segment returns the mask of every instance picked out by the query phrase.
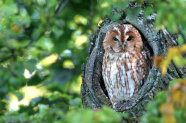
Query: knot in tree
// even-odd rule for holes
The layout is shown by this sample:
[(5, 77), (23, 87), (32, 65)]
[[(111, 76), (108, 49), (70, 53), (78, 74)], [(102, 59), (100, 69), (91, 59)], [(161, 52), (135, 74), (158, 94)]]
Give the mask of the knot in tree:
[(81, 95), (82, 101), (84, 106), (90, 108), (94, 110), (99, 109), (104, 105), (111, 107), (114, 110), (118, 112), (126, 112), (132, 117), (136, 118), (142, 116), (145, 112), (145, 106), (156, 94), (159, 91), (167, 89), (170, 80), (183, 77), (183, 71), (175, 66), (173, 62), (170, 64), (166, 75), (162, 76), (160, 71), (155, 64), (156, 64), (153, 60), (153, 56), (165, 56), (167, 52), (167, 48), (170, 46), (178, 46), (177, 42), (176, 37), (169, 33), (166, 29), (157, 31), (155, 30), (154, 23), (156, 14), (152, 14), (145, 18), (144, 14), (143, 7), (138, 7), (136, 3), (130, 3), (128, 7), (123, 10), (113, 9), (113, 15), (119, 15), (119, 19), (113, 19), (106, 17), (100, 25), (97, 30), (90, 39), (91, 43), (89, 55), (86, 64), (83, 65), (83, 76), (82, 74), (83, 82), (81, 88)]

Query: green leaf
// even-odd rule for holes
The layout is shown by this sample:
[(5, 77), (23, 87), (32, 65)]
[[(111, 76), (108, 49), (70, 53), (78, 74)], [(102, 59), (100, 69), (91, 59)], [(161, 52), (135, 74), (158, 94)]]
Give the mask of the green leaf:
[(22, 47), (26, 46), (26, 44), (30, 41), (28, 40), (24, 40), (20, 41), (13, 39), (11, 40), (7, 40), (7, 45), (12, 48), (17, 49), (24, 48)]
[(179, 82), (179, 81), (183, 79), (174, 79), (170, 81), (169, 85), (169, 89), (171, 89), (175, 83)]
[(184, 44), (184, 41), (181, 35), (178, 35), (178, 43), (180, 46)]
[(162, 91), (158, 93), (154, 98), (155, 102), (157, 102), (157, 106), (158, 106), (166, 101), (167, 95), (168, 94), (164, 91)]
[(49, 112), (49, 106), (45, 105), (40, 105), (39, 108), (40, 114), (42, 118), (47, 112), (48, 110)]
[(30, 74), (31, 73), (36, 69), (37, 60), (35, 59), (31, 59), (23, 62), (25, 68), (29, 70)]
[(48, 76), (46, 76), (40, 77), (37, 72), (33, 77), (30, 77), (32, 78), (28, 80), (27, 85), (30, 86), (36, 85), (42, 82), (46, 79), (47, 79)]
[(58, 99), (62, 97), (62, 94), (60, 92), (56, 91), (55, 90), (49, 98), (50, 101), (53, 101)]
[(20, 92), (17, 91), (15, 92), (14, 93), (18, 99), (19, 101), (23, 99), (24, 98), (24, 94)]
[(5, 101), (1, 100), (0, 103), (0, 107), (1, 111), (0, 109), (0, 115), (1, 115), (6, 111), (6, 107), (7, 103)]
[(70, 100), (69, 104), (71, 105), (69, 106), (77, 106), (81, 104), (81, 99), (80, 98), (76, 98), (71, 100)]

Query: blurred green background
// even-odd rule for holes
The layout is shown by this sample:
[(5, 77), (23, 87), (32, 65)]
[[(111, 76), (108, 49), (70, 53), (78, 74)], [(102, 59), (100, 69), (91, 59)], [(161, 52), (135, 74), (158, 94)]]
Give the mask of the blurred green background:
[[(82, 122), (86, 123), (91, 122), (119, 122), (122, 116), (127, 117), (127, 114), (118, 114), (106, 106), (102, 110), (94, 112), (88, 109), (83, 109), (80, 97), (80, 88), (82, 80), (81, 75), (81, 65), (86, 62), (86, 58), (88, 54), (90, 44), (89, 39), (90, 35), (95, 31), (99, 24), (107, 14), (112, 18), (111, 10), (113, 7), (121, 9), (125, 8), (128, 4), (130, 0), (1, 0), (0, 3), (0, 122), (41, 122), (52, 123), (69, 122), (73, 123), (78, 122)], [(183, 33), (186, 34), (186, 28), (185, 24), (186, 20), (186, 0), (148, 0), (154, 7), (150, 6), (145, 9), (145, 16), (146, 16), (154, 12), (158, 13), (155, 23), (156, 30), (166, 28), (173, 33), (178, 33), (178, 26), (181, 25)], [(184, 43), (183, 39), (179, 34), (179, 45), (183, 45)], [(139, 5), (143, 3), (143, 0), (138, 0)], [(161, 101), (161, 98), (156, 99)], [(147, 119), (143, 122), (147, 122), (148, 116)], [(154, 109), (157, 110), (156, 105)]]

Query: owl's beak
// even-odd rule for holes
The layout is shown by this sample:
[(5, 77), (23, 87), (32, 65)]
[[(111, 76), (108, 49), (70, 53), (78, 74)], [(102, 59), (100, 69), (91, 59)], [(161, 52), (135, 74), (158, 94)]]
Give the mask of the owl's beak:
[(123, 45), (122, 43), (122, 49), (126, 48), (125, 47), (124, 43)]

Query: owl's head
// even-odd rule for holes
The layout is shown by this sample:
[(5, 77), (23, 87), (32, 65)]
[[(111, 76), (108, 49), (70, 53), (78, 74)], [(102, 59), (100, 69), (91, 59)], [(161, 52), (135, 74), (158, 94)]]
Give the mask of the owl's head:
[(103, 42), (103, 47), (104, 45), (105, 52), (109, 52), (114, 53), (130, 51), (141, 51), (142, 47), (143, 44), (142, 39), (140, 34), (136, 28), (129, 24), (123, 24), (121, 25), (117, 25), (110, 28), (107, 32), (105, 38)]

